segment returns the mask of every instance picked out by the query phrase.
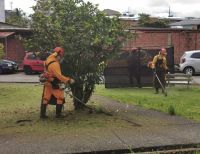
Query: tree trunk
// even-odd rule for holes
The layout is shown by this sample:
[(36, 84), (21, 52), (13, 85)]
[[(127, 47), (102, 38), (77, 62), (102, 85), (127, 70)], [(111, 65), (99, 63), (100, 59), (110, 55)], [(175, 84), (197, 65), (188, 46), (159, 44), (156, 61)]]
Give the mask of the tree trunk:
[[(75, 96), (76, 98), (73, 98), (74, 106), (75, 106), (75, 110), (84, 108), (85, 105), (83, 104), (86, 104), (89, 100), (91, 96), (94, 89), (94, 84), (87, 84), (80, 86), (81, 85), (76, 85), (72, 87), (72, 92), (74, 97)], [(76, 99), (77, 97), (78, 99)]]

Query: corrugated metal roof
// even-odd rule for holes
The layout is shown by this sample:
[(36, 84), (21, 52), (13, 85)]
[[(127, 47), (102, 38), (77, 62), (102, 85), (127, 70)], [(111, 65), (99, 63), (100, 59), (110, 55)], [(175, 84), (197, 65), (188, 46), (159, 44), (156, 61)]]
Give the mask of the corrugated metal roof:
[(14, 25), (2, 22), (0, 22), (0, 28), (24, 28), (16, 25)]
[(9, 36), (14, 34), (16, 32), (0, 32), (0, 38), (5, 38)]
[(130, 31), (143, 31), (158, 32), (169, 32), (176, 31), (174, 32), (185, 31), (198, 31), (193, 29), (180, 28), (182, 29), (172, 28), (158, 28), (144, 27), (134, 27), (127, 29)]
[(187, 19), (179, 22), (171, 23), (170, 26), (178, 26), (191, 25), (200, 25), (200, 19)]
[(5, 23), (1, 22), (0, 23), (0, 31), (8, 32), (9, 31), (31, 31), (31, 29), (26, 27), (22, 27), (18, 26)]

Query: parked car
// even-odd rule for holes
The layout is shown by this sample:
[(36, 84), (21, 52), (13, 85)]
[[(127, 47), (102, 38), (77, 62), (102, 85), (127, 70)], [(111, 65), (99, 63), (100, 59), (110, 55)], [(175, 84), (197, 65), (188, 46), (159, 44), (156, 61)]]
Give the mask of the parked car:
[(44, 62), (45, 58), (40, 58), (42, 57), (36, 54), (31, 52), (27, 52), (24, 58), (23, 63), (23, 67), (25, 74), (31, 74), (37, 72), (35, 73), (40, 73), (44, 71)]
[(2, 59), (0, 61), (0, 74), (5, 73), (13, 73), (17, 71), (18, 69), (18, 64), (16, 62), (8, 60)]
[(200, 73), (200, 50), (194, 50), (192, 51), (186, 51), (180, 59), (180, 63), (179, 65), (180, 67), (180, 71), (185, 73), (186, 74), (192, 74), (192, 75)]

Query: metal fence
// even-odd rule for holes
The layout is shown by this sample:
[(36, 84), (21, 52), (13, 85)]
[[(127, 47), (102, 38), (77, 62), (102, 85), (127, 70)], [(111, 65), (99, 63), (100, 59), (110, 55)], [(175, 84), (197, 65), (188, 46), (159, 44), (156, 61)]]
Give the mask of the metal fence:
[[(106, 88), (127, 87), (143, 87), (152, 86), (152, 82), (153, 74), (152, 70), (148, 68), (148, 62), (153, 60), (153, 57), (157, 54), (158, 54), (161, 47), (144, 47), (142, 48), (133, 49), (126, 51), (122, 51), (119, 55), (119, 56), (109, 61), (107, 66), (104, 71), (105, 81), (105, 86)], [(166, 47), (167, 53), (167, 62), (169, 69), (169, 70), (172, 74), (174, 71), (174, 48), (172, 47)]]

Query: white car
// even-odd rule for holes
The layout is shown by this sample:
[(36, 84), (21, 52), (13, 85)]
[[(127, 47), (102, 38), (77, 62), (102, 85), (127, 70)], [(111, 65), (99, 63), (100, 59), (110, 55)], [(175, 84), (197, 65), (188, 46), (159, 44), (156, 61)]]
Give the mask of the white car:
[(200, 73), (200, 50), (195, 50), (191, 51), (186, 51), (180, 59), (180, 65), (179, 63), (180, 68), (179, 68), (181, 72), (184, 72), (186, 74), (192, 74), (192, 75)]

